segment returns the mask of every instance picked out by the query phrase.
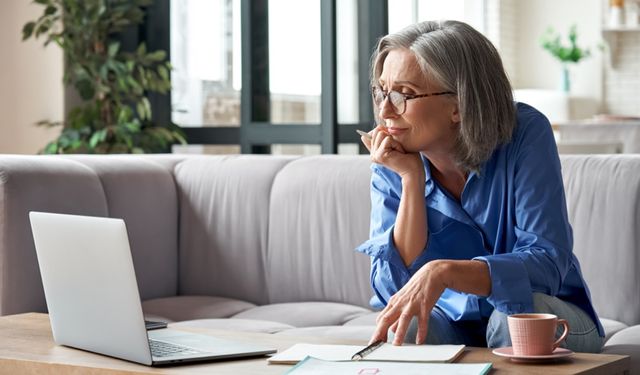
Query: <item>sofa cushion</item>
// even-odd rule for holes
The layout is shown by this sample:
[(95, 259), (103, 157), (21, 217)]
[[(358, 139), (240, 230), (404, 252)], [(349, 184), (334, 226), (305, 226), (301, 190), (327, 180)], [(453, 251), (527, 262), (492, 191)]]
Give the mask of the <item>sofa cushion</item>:
[(376, 319), (379, 313), (380, 312), (370, 312), (372, 313), (365, 314), (353, 319), (348, 321), (344, 323), (344, 325), (349, 326), (349, 325), (356, 326), (376, 326)]
[(640, 325), (636, 325), (631, 327), (624, 329), (616, 333), (609, 339), (605, 345), (605, 347), (616, 345), (621, 345), (632, 344), (640, 345)]
[(322, 326), (335, 325), (341, 325), (345, 322), (370, 312), (370, 310), (361, 307), (339, 303), (325, 302), (300, 302), (298, 303), (289, 303), (273, 304), (254, 307), (234, 315), (233, 318), (247, 319), (266, 320), (287, 324), (296, 327)]
[(271, 189), (273, 180), (282, 167), (294, 158), (265, 155), (240, 155), (236, 156), (208, 156), (189, 158), (175, 166), (175, 176), (180, 203), (179, 237), (179, 295), (211, 295), (240, 299), (259, 304), (267, 303), (268, 299), (264, 264), (267, 250), (267, 236)]
[(621, 322), (616, 321), (611, 319), (601, 318), (600, 317), (600, 321), (605, 331), (605, 338), (604, 342), (606, 343), (614, 334), (620, 331), (629, 327), (629, 326)]
[(368, 156), (349, 156), (324, 155), (300, 158), (286, 165), (274, 179), (269, 217), (268, 253), (266, 262), (269, 303), (313, 301), (333, 301), (368, 307), (372, 292), (369, 282), (370, 258), (353, 250), (368, 238), (370, 202), (369, 187), (371, 173), (369, 166), (371, 162)]
[(287, 335), (301, 337), (301, 338), (308, 337), (320, 337), (342, 339), (349, 339), (361, 341), (364, 343), (369, 341), (375, 329), (375, 326), (322, 326), (318, 327), (312, 327), (296, 328), (282, 331), (275, 333), (278, 335)]
[(631, 360), (630, 371), (630, 375), (640, 375), (640, 325), (636, 325), (625, 329), (613, 335), (605, 344), (602, 353), (609, 354), (629, 355)]
[(220, 297), (208, 296), (178, 296), (148, 300), (142, 303), (143, 310), (147, 319), (157, 319), (171, 321), (181, 321), (198, 319), (217, 318), (226, 318), (245, 310), (255, 307), (255, 305), (244, 301)]
[(263, 320), (241, 319), (232, 318), (230, 319), (203, 319), (184, 321), (171, 324), (171, 327), (179, 328), (182, 327), (196, 328), (215, 329), (234, 331), (269, 333), (274, 333), (285, 330), (296, 328), (294, 326), (276, 322)]

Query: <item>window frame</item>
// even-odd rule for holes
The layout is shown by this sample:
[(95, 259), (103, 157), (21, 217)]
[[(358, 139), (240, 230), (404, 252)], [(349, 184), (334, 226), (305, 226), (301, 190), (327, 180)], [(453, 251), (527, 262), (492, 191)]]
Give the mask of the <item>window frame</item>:
[[(321, 124), (274, 124), (269, 121), (270, 115), (268, 21), (268, 0), (241, 0), (241, 60), (242, 78), (240, 126), (228, 127), (207, 126), (183, 127), (188, 144), (209, 145), (240, 145), (241, 153), (270, 153), (270, 144), (320, 144), (322, 154), (336, 154), (339, 143), (359, 143), (361, 153), (366, 152), (355, 129), (373, 129), (372, 105), (369, 90), (369, 59), (378, 38), (387, 33), (387, 19), (388, 9), (387, 0), (357, 0), (358, 29), (358, 60), (359, 122), (339, 124), (337, 115), (336, 0), (321, 0), (321, 57), (322, 61), (321, 84)], [(157, 0), (147, 11), (145, 23), (139, 30), (138, 40), (146, 41), (149, 50), (160, 49), (170, 52), (170, 0)], [(161, 125), (171, 123), (171, 94), (162, 94), (153, 94), (149, 96), (153, 111), (153, 120)]]

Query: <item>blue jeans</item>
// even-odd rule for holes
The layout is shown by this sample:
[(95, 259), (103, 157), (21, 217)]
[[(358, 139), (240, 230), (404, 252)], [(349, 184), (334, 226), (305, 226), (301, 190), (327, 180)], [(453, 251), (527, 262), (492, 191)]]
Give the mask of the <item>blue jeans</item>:
[[(494, 310), (489, 318), (476, 321), (451, 321), (442, 310), (436, 306), (431, 313), (426, 342), (428, 344), (464, 344), (468, 346), (497, 348), (511, 346), (511, 341), (508, 329), (507, 314)], [(567, 320), (570, 327), (570, 331), (566, 339), (561, 346), (577, 352), (585, 352), (596, 353), (600, 352), (603, 344), (603, 338), (599, 336), (598, 330), (596, 325), (587, 313), (573, 304), (541, 293), (533, 293), (534, 309), (535, 313), (550, 313)], [(414, 318), (409, 327), (404, 342), (414, 343), (417, 330), (417, 319)], [(561, 326), (558, 331), (557, 336), (561, 334), (563, 328)]]

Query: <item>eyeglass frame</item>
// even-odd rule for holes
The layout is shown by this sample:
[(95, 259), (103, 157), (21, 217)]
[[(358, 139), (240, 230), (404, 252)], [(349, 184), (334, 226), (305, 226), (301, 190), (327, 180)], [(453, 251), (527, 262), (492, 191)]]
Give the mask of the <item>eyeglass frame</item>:
[[(395, 90), (385, 91), (379, 86), (372, 86), (371, 89), (372, 100), (377, 107), (380, 107), (381, 104), (390, 97), (391, 93), (395, 93), (403, 97), (403, 111), (399, 113), (395, 104), (394, 105), (392, 100), (390, 103), (394, 109), (394, 113), (399, 116), (405, 113), (407, 107), (406, 102), (409, 100), (426, 97), (446, 95), (456, 95), (456, 92), (447, 91), (431, 93), (421, 94), (407, 94), (396, 91)], [(382, 101), (378, 104), (376, 100), (375, 92), (378, 91), (382, 93), (383, 97)]]

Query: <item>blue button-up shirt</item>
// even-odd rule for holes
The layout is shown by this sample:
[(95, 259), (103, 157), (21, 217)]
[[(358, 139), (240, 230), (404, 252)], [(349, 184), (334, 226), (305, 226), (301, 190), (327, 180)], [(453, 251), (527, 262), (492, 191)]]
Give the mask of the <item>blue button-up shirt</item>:
[(487, 298), (446, 289), (436, 304), (453, 320), (475, 320), (489, 316), (494, 308), (507, 314), (533, 312), (533, 292), (544, 293), (575, 304), (589, 314), (597, 325), (601, 336), (605, 334), (591, 302), (590, 293), (582, 275), (579, 263), (572, 251), (573, 242), (572, 231), (568, 218), (559, 158), (551, 126), (545, 116), (527, 104), (517, 103), (517, 123), (511, 142), (496, 149), (489, 160), (481, 166), (479, 173), (469, 173), (459, 202), (432, 178), (428, 159), (423, 157), (426, 175), (425, 196), (428, 224), (428, 239), (426, 247), (413, 263), (406, 267), (394, 244), (393, 232), (401, 196), (401, 179), (396, 173), (379, 164), (372, 164), (371, 197), (372, 202), (370, 239), (355, 249), (371, 256), (371, 283), (375, 293), (370, 304), (375, 308), (383, 308), (392, 296), (426, 263), (435, 259), (475, 259), (488, 263), (492, 285), (491, 293)]

